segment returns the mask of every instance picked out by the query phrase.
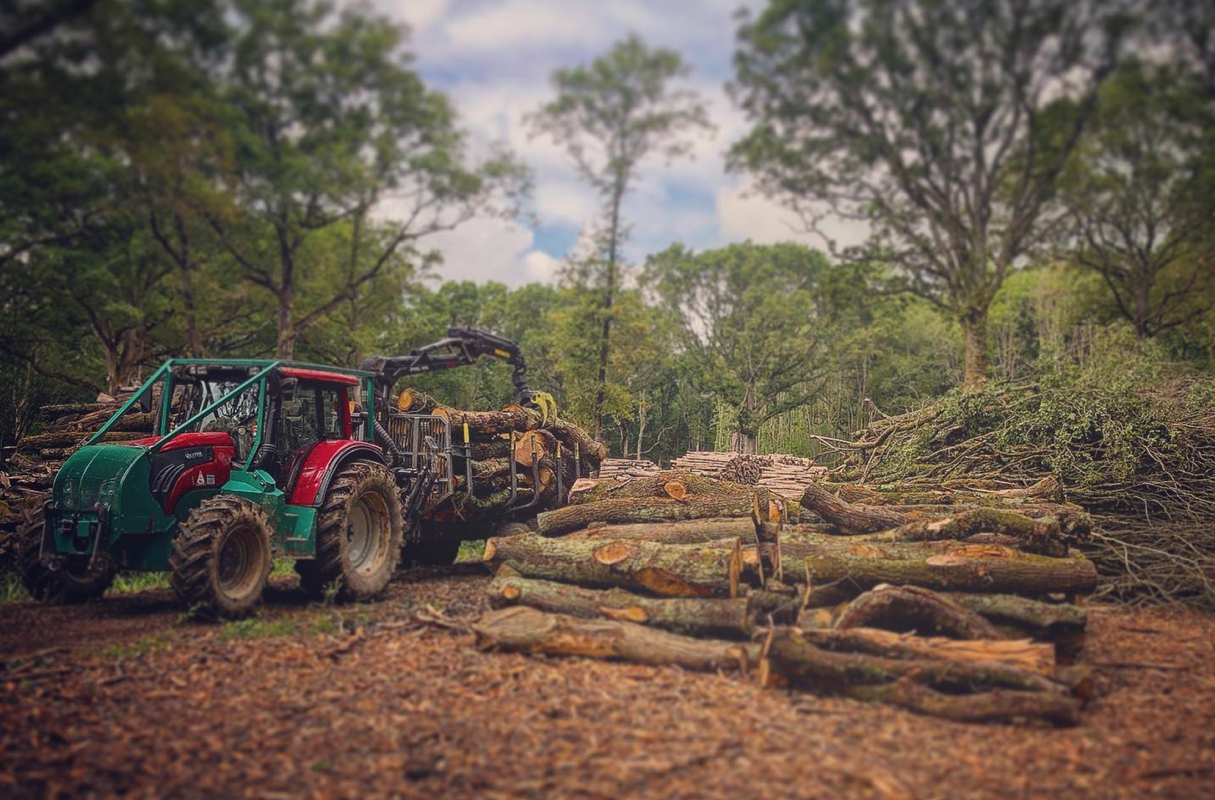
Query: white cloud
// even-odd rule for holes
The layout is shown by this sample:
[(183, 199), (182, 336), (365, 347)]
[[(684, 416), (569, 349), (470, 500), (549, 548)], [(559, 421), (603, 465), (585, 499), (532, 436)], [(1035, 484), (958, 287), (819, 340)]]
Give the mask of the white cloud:
[(561, 267), (561, 261), (540, 250), (532, 250), (525, 254), (522, 260), (523, 272), (528, 282), (532, 281), (544, 283), (554, 282)]
[(481, 218), (468, 221), (454, 230), (431, 235), (421, 240), (420, 247), (436, 249), (443, 254), (443, 262), (436, 270), (444, 280), (498, 281), (513, 286), (530, 280), (525, 262), (528, 253), (532, 251), (534, 235), (528, 228), (505, 220)]

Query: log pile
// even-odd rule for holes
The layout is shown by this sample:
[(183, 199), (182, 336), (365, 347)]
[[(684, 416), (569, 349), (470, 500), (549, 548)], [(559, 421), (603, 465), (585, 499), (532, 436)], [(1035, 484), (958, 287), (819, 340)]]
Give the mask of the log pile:
[(488, 589), (492, 608), (473, 627), (481, 646), (529, 653), (591, 657), (741, 674), (768, 686), (849, 697), (963, 721), (1035, 719), (1074, 725), (1092, 684), (1084, 669), (1066, 665), (1082, 643), (1086, 612), (1073, 601), (1096, 588), (1096, 571), (1074, 548), (1090, 535), (1091, 522), (1081, 509), (1054, 501), (1049, 484), (1005, 493), (954, 491), (913, 496), (897, 488), (809, 484), (796, 504), (770, 490), (674, 470), (629, 480), (592, 483), (575, 490), (568, 506), (539, 514), (536, 530), (488, 540), (483, 559), (495, 576)]
[[(98, 402), (48, 405), (41, 408), (39, 433), (22, 437), (16, 444), (3, 449), (3, 469), (0, 473), (0, 571), (8, 567), (10, 537), (36, 514), (46, 499), (59, 466), (113, 415), (125, 398), (117, 400), (103, 395)], [(153, 426), (152, 415), (147, 413), (127, 413), (106, 437), (107, 441), (132, 440), (148, 436)]]
[(634, 478), (651, 476), (661, 471), (659, 465), (649, 460), (616, 459), (609, 458), (604, 460), (600, 467), (597, 477), (601, 479), (624, 480)]
[(825, 475), (826, 468), (813, 464), (813, 460), (790, 455), (777, 454), (760, 456), (739, 454), (731, 452), (691, 451), (684, 456), (674, 460), (671, 465), (674, 470), (691, 472), (709, 477), (763, 487), (792, 500), (798, 499), (806, 486)]

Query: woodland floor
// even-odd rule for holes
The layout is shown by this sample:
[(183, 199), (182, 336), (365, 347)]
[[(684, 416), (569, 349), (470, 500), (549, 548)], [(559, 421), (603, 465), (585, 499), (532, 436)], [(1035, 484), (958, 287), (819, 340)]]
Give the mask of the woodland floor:
[[(1195, 612), (1091, 607), (1089, 638), (1079, 661), (1097, 666), (1101, 692), (1075, 729), (952, 723), (862, 703), (760, 690), (745, 679), (577, 659), (562, 660), (479, 652), (461, 626), (481, 611), (485, 577), (474, 564), (407, 573), (379, 604), (329, 609), (305, 602), (286, 579), (278, 583), (257, 620), (220, 626), (182, 621), (171, 591), (157, 590), (114, 597), (82, 608), (46, 608), (27, 603), (0, 604), (0, 796), (18, 798), (79, 797), (565, 797), (756, 797), (1017, 798), (1215, 797), (1215, 619)], [(418, 626), (413, 615), (430, 605), (457, 627)]]

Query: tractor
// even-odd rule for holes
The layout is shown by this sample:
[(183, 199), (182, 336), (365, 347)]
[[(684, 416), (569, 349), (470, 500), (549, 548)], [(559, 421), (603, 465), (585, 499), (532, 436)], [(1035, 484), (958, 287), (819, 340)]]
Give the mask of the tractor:
[[(452, 497), (460, 452), (446, 420), (431, 415), (394, 413), (387, 399), (398, 378), (472, 363), (485, 354), (513, 363), (517, 403), (533, 403), (538, 395), (526, 387), (524, 360), (513, 342), (481, 331), (453, 328), (446, 339), (397, 358), (372, 357), (358, 370), (283, 361), (223, 359), (172, 359), (164, 363), (59, 470), (41, 516), (20, 535), (18, 565), (24, 584), (34, 599), (49, 603), (83, 602), (103, 595), (119, 570), (168, 571), (173, 589), (196, 613), (232, 619), (246, 615), (260, 600), (276, 557), (290, 558), (308, 595), (358, 601), (374, 598), (386, 588), (404, 552), (433, 553), (435, 546), (419, 533), (419, 517)], [(104, 441), (119, 418), (136, 407), (154, 418), (154, 435), (131, 441)], [(440, 543), (453, 560), (458, 541)]]

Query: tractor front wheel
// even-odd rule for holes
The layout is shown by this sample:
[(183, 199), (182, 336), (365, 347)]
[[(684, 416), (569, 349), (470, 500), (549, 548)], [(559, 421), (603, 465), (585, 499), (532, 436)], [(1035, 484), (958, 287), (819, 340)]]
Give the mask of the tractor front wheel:
[(254, 503), (237, 497), (221, 495), (204, 500), (182, 523), (174, 540), (170, 561), (170, 582), (180, 597), (195, 611), (210, 616), (229, 618), (244, 617), (260, 601), (273, 564), (272, 527), (266, 513)]
[(96, 565), (90, 570), (85, 560), (70, 561), (55, 570), (41, 562), (41, 551), (45, 522), (40, 514), (34, 522), (19, 532), (17, 541), (16, 564), (23, 586), (34, 599), (48, 605), (76, 604), (99, 598), (109, 588), (117, 571), (114, 562), (104, 554), (100, 556)]
[(315, 559), (295, 562), (305, 592), (318, 599), (331, 592), (339, 600), (362, 601), (374, 598), (386, 588), (397, 566), (402, 540), (402, 514), (398, 488), (390, 470), (380, 464), (360, 461), (342, 466), (331, 482), (318, 515)]

